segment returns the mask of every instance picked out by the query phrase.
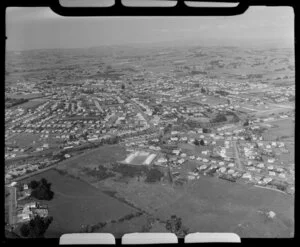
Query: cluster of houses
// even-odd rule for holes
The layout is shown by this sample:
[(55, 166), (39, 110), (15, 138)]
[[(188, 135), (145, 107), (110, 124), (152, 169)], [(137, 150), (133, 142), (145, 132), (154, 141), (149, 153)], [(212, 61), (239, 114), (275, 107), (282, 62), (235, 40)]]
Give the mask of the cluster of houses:
[(41, 205), (40, 203), (36, 202), (30, 202), (23, 205), (22, 206), (18, 205), (19, 206), (17, 209), (17, 223), (24, 223), (28, 222), (32, 219), (38, 215), (39, 216), (42, 218), (44, 218), (48, 216), (48, 207), (45, 205)]

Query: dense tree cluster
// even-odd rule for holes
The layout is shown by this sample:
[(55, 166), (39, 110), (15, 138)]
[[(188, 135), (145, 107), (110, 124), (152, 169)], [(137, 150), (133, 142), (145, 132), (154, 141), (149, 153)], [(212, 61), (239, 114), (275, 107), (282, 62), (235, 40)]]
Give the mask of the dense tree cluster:
[(99, 165), (98, 168), (91, 169), (91, 168), (84, 167), (83, 170), (87, 175), (94, 177), (96, 177), (98, 181), (104, 180), (110, 177), (116, 176), (115, 175), (115, 174), (109, 171), (109, 169), (101, 165)]
[(211, 130), (207, 128), (203, 128), (203, 133), (211, 133)]
[(173, 124), (169, 124), (164, 128), (163, 133), (166, 134), (170, 132), (171, 132), (173, 126), (171, 125)]
[(176, 216), (177, 215), (172, 215), (170, 219), (167, 220), (166, 225), (166, 229), (171, 232), (176, 234), (179, 237), (183, 237), (188, 234), (189, 229), (182, 225), (182, 221), (181, 218)]
[(160, 179), (164, 176), (163, 172), (162, 172), (158, 169), (156, 168), (154, 168), (150, 170), (149, 171), (146, 176), (145, 182), (150, 183), (154, 183), (160, 181)]
[(223, 114), (218, 114), (216, 117), (211, 120), (212, 123), (216, 123), (223, 122), (227, 121), (227, 119), (225, 115)]
[(200, 141), (196, 139), (194, 142), (195, 145), (197, 146), (201, 145), (202, 146), (206, 145), (205, 144), (202, 138)]
[(146, 224), (142, 226), (142, 230), (140, 231), (145, 232), (149, 232), (151, 230), (153, 223), (154, 225), (155, 219), (153, 217), (149, 217), (148, 219), (147, 217)]
[(217, 93), (223, 96), (225, 96), (229, 95), (229, 93), (225, 91), (221, 90), (218, 90), (214, 92)]
[(34, 180), (29, 183), (29, 187), (32, 189), (31, 194), (31, 196), (39, 200), (50, 200), (53, 198), (54, 194), (55, 193), (51, 191), (51, 183), (48, 183), (46, 179), (42, 178), (40, 181), (36, 181)]
[(18, 99), (6, 97), (5, 100), (6, 107), (11, 107), (21, 104), (28, 102), (30, 100), (22, 98)]
[(147, 173), (148, 167), (144, 166), (131, 165), (127, 165), (115, 163), (116, 164), (112, 164), (112, 165), (111, 171), (121, 174), (122, 177), (125, 178), (131, 178), (135, 177), (142, 176), (146, 173)]
[(244, 126), (249, 126), (249, 120), (246, 120), (243, 125)]
[(27, 223), (23, 224), (20, 228), (20, 232), (23, 237), (36, 238), (43, 238), (46, 231), (53, 220), (53, 217), (47, 217), (43, 218), (39, 216), (34, 217), (36, 218), (31, 219), (29, 223)]

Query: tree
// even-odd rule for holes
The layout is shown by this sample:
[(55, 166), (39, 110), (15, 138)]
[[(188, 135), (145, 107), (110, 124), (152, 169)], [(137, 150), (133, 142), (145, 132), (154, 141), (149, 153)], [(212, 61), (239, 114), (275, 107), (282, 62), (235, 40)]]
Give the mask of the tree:
[(204, 146), (205, 144), (203, 139), (200, 140), (200, 145)]
[(20, 231), (22, 235), (22, 236), (26, 237), (35, 238), (43, 238), (45, 233), (49, 226), (52, 222), (53, 221), (53, 217), (47, 217), (43, 218), (37, 215), (32, 219), (31, 219), (29, 223), (26, 223), (21, 226)]
[(166, 225), (166, 229), (171, 232), (176, 234), (179, 237), (183, 237), (188, 233), (189, 229), (182, 225), (182, 221), (181, 218), (176, 216), (177, 215), (172, 215), (170, 219), (167, 220)]
[(90, 225), (82, 225), (80, 231), (80, 233), (91, 233), (92, 231), (92, 226)]
[(125, 85), (123, 83), (121, 86), (122, 91), (123, 90), (125, 90)]
[(197, 139), (194, 141), (194, 145), (199, 146), (200, 144), (200, 143)]
[(202, 92), (203, 94), (207, 92), (206, 91), (202, 86), (201, 90), (201, 94)]
[(20, 228), (20, 232), (23, 237), (28, 237), (30, 233), (30, 229), (29, 224), (23, 224)]
[(30, 188), (32, 189), (31, 194), (31, 196), (39, 200), (50, 200), (53, 198), (54, 194), (55, 193), (51, 191), (51, 183), (48, 183), (46, 179), (44, 178), (42, 178), (39, 182), (35, 181), (34, 180), (30, 182)]
[(249, 120), (246, 120), (244, 124), (242, 125), (245, 126), (249, 126)]
[(27, 185), (32, 189), (36, 189), (38, 187), (39, 183), (37, 181), (33, 180)]
[(213, 123), (222, 122), (228, 121), (227, 120), (226, 116), (222, 114), (218, 114), (215, 118), (211, 120)]
[(155, 221), (155, 219), (151, 217), (147, 218), (147, 220), (145, 226), (144, 224), (141, 231), (144, 232), (149, 232), (151, 230), (152, 226)]
[(203, 128), (203, 133), (211, 133), (211, 130), (207, 128)]

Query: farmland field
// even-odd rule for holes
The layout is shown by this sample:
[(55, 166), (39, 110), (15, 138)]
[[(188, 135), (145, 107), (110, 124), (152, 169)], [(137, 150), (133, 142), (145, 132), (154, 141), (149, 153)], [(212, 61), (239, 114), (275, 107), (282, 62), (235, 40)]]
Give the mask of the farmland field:
[[(89, 182), (99, 189), (99, 194), (101, 190), (112, 190), (117, 192), (117, 197), (123, 198), (131, 204), (141, 209), (164, 221), (174, 213), (183, 219), (183, 223), (189, 227), (191, 231), (236, 232), (242, 237), (289, 237), (293, 235), (293, 229), (294, 219), (293, 212), (294, 208), (293, 204), (294, 200), (293, 197), (274, 191), (254, 187), (247, 185), (243, 185), (232, 183), (214, 178), (201, 176), (199, 180), (195, 180), (181, 187), (174, 187), (167, 184), (147, 184), (134, 178), (125, 180), (126, 182), (113, 178), (109, 178), (104, 180)], [(68, 171), (74, 167), (78, 169), (84, 164), (105, 165), (116, 160), (122, 160), (126, 156), (123, 149), (119, 146), (111, 146), (109, 147), (102, 147), (97, 150), (81, 156), (79, 160), (75, 159), (64, 166)], [(113, 227), (118, 234), (124, 233), (125, 225), (130, 222), (120, 224), (115, 223), (111, 223), (107, 225), (99, 231), (109, 230)], [(276, 218), (272, 221), (266, 221), (265, 217), (259, 213), (264, 210), (273, 211), (276, 213)], [(116, 155), (112, 156), (105, 153), (113, 147)], [(189, 170), (195, 166), (194, 161), (183, 166), (189, 166)], [(129, 227), (128, 225), (128, 229), (136, 230), (135, 226)], [(78, 175), (86, 180), (80, 173), (75, 173)], [(137, 217), (134, 221), (139, 221)]]
[[(100, 188), (104, 186), (116, 189), (118, 195), (133, 203), (137, 207), (143, 209), (162, 221), (166, 221), (173, 213), (183, 219), (183, 224), (189, 227), (190, 231), (195, 232), (199, 231), (208, 232), (236, 232), (242, 237), (289, 237), (293, 236), (294, 213), (294, 200), (291, 196), (278, 192), (255, 187), (248, 185), (244, 185), (232, 183), (215, 178), (201, 176), (200, 178), (181, 187), (171, 186), (168, 184), (162, 184), (148, 185), (133, 179), (125, 184), (110, 179), (102, 181), (95, 185)], [(267, 221), (260, 211), (275, 211), (276, 217), (271, 221)]]
[[(244, 185), (239, 185), (219, 180), (216, 178), (200, 177), (200, 179), (194, 181), (176, 201), (157, 210), (157, 215), (161, 218), (168, 218), (172, 213), (182, 217), (184, 224), (190, 227), (190, 231), (217, 232), (234, 232), (240, 234), (241, 237), (289, 237), (293, 235), (293, 226), (294, 222), (293, 209), (294, 211), (293, 203), (294, 201), (292, 197), (277, 192)], [(275, 211), (278, 217), (271, 222), (265, 222), (263, 217), (258, 211), (265, 209)]]
[(46, 237), (60, 237), (60, 235), (64, 233), (79, 232), (80, 228), (82, 224), (96, 224), (100, 222), (104, 222), (118, 219), (126, 215), (137, 212), (136, 210), (129, 206), (107, 195), (86, 183), (77, 179), (68, 176), (64, 176), (53, 170), (51, 170), (25, 180), (23, 182), (37, 180), (44, 178), (48, 180), (52, 185), (52, 189), (55, 193), (54, 198), (50, 201), (42, 202), (48, 204), (49, 209), (49, 213), (54, 219), (49, 228), (46, 234)]
[(104, 165), (108, 164), (112, 162), (121, 161), (125, 159), (127, 154), (125, 148), (121, 146), (117, 145), (112, 145), (108, 146), (103, 146), (99, 148), (88, 151), (76, 157), (70, 159), (60, 164), (59, 169), (66, 170), (71, 173), (75, 172), (75, 173), (85, 167), (97, 167), (100, 165)]
[(292, 120), (288, 119), (284, 120), (279, 120), (275, 122), (271, 122), (274, 127), (269, 129), (263, 133), (263, 138), (266, 140), (276, 140), (276, 138), (278, 138), (282, 141), (287, 140), (293, 140), (294, 138), (295, 124)]
[[(206, 104), (213, 105), (226, 104), (227, 102), (226, 100), (218, 97), (210, 96), (206, 96), (205, 98), (203, 97), (200, 101), (197, 97), (194, 101), (196, 101), (197, 98), (197, 102)], [(202, 100), (205, 99), (205, 101)]]
[(28, 109), (39, 106), (40, 105), (46, 101), (47, 100), (31, 100), (25, 103), (20, 105), (20, 107), (22, 107), (24, 109)]
[(15, 142), (21, 147), (28, 147), (28, 146), (33, 144), (34, 141), (37, 142), (39, 141), (40, 137), (38, 134), (26, 133), (21, 133), (19, 134), (18, 134), (9, 139), (10, 142)]
[(44, 95), (40, 93), (24, 94), (12, 94), (6, 93), (5, 96), (10, 98), (19, 99), (23, 98), (26, 99), (30, 99), (34, 98), (41, 97)]

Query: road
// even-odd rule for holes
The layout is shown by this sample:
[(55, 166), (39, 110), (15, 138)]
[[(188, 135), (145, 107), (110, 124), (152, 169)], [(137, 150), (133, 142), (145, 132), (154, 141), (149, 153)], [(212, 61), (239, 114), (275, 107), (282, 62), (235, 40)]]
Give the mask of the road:
[(144, 113), (144, 112), (141, 108), (141, 106), (134, 101), (124, 96), (121, 97), (123, 101), (124, 100), (128, 101), (135, 106), (136, 110), (140, 113), (141, 113), (141, 114), (152, 129), (156, 127), (152, 124), (154, 123), (151, 123), (148, 115)]
[(103, 113), (103, 110), (100, 105), (97, 99), (98, 98), (93, 98), (94, 102), (95, 105), (100, 112)]
[(16, 222), (16, 215), (17, 203), (16, 192), (16, 188), (14, 187), (9, 187), (9, 192), (10, 194), (8, 198), (8, 202), (9, 208), (8, 212), (9, 216), (9, 223), (10, 225), (14, 225)]
[(237, 146), (236, 141), (234, 141), (232, 142), (235, 152), (235, 156), (239, 169), (244, 170), (244, 168), (240, 160), (239, 154)]

